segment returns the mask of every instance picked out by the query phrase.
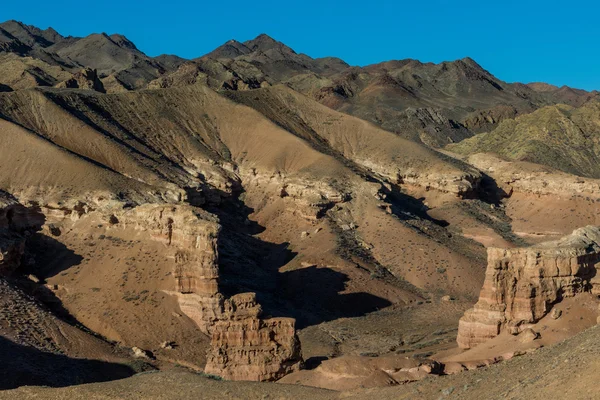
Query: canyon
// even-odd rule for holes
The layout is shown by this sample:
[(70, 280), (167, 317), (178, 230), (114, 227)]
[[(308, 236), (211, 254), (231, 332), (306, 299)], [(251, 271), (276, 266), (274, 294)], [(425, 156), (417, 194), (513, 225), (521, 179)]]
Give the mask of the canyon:
[(470, 58), (436, 64), (404, 59), (356, 68), (335, 57), (313, 59), (264, 34), (245, 42), (231, 41), (191, 61), (174, 56), (148, 57), (123, 35), (93, 34), (79, 39), (10, 20), (0, 25), (0, 328), (0, 354), (11, 372), (0, 376), (0, 395), (79, 396), (129, 393), (136, 384), (157, 391), (205, 393), (208, 398), (236, 391), (258, 396), (337, 398), (435, 397), (447, 382), (461, 382), (466, 399), (482, 388), (476, 379), (495, 379), (498, 370), (511, 377), (526, 360), (541, 364), (549, 357), (594, 340), (600, 307), (597, 267), (600, 262), (600, 182), (595, 171), (597, 92), (501, 81)]

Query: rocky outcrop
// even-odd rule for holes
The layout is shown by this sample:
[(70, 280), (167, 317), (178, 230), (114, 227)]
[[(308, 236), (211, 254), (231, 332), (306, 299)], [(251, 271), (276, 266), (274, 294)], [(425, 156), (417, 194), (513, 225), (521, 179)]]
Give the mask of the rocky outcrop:
[(600, 277), (596, 276), (600, 265), (600, 227), (588, 226), (575, 230), (572, 234), (557, 241), (547, 242), (534, 247), (506, 249), (488, 248), (488, 265), (484, 283), (479, 300), (473, 308), (467, 311), (460, 321), (457, 342), (461, 348), (471, 348), (506, 331), (514, 335), (528, 328), (530, 324), (537, 322), (551, 310), (553, 305), (563, 299), (585, 292), (600, 294)]
[(176, 87), (180, 87), (192, 85), (205, 85), (214, 89), (235, 90), (249, 90), (269, 86), (263, 73), (252, 64), (240, 60), (227, 64), (222, 63), (215, 59), (204, 57), (203, 58), (183, 63), (177, 70), (159, 77), (148, 84), (148, 89), (154, 89)]
[(472, 131), (477, 133), (492, 129), (500, 122), (506, 119), (515, 118), (519, 112), (515, 107), (507, 105), (499, 105), (492, 108), (483, 110), (476, 111), (468, 115), (463, 121), (463, 125)]
[(410, 191), (411, 186), (424, 189), (427, 191), (433, 189), (443, 193), (451, 193), (456, 195), (461, 198), (468, 198), (472, 196), (478, 191), (481, 180), (481, 176), (471, 173), (465, 173), (457, 175), (437, 173), (422, 174), (414, 170), (403, 173), (398, 173), (394, 182)]
[(501, 192), (500, 195), (507, 195), (516, 192), (538, 195), (591, 197), (596, 198), (600, 197), (600, 180), (582, 177), (565, 173), (546, 166), (520, 161), (508, 161), (488, 153), (478, 153), (468, 157), (467, 162), (494, 178)]
[(152, 81), (148, 85), (148, 89), (156, 89), (180, 86), (184, 86), (198, 84), (207, 84), (207, 74), (203, 72), (199, 65), (193, 62), (185, 62), (175, 71), (169, 74), (160, 77)]
[(170, 293), (177, 296), (181, 310), (204, 332), (212, 337), (205, 371), (227, 379), (256, 381), (275, 380), (298, 368), (302, 362), (299, 342), (295, 332), (295, 320), (290, 318), (261, 318), (261, 308), (256, 299), (255, 293), (245, 293), (226, 298), (218, 291), (218, 262), (217, 243), (220, 227), (215, 217), (197, 208), (183, 205), (144, 205), (112, 216), (112, 223), (128, 229), (150, 232), (153, 239), (164, 243), (171, 251), (174, 262), (175, 290)]
[(289, 178), (280, 173), (273, 174), (259, 172), (253, 168), (252, 169), (240, 171), (246, 190), (269, 194), (270, 199), (276, 196), (284, 200), (286, 211), (296, 216), (310, 221), (314, 221), (320, 218), (331, 208), (337, 204), (345, 202), (349, 200), (351, 196), (349, 189), (344, 190), (336, 188), (328, 182), (298, 178)]
[(415, 141), (420, 141), (429, 146), (434, 147), (442, 147), (449, 143), (459, 142), (473, 135), (464, 126), (450, 119), (439, 109), (429, 107), (421, 108), (416, 108), (410, 107), (398, 114), (398, 119), (397, 123), (400, 127), (395, 132), (403, 132), (404, 136)]
[(69, 79), (58, 84), (56, 87), (61, 88), (69, 88), (80, 89), (93, 90), (98, 92), (105, 93), (106, 91), (102, 82), (99, 78), (97, 71), (90, 68), (86, 68), (81, 71), (74, 74), (72, 78)]
[(260, 319), (260, 307), (256, 301), (255, 293), (245, 293), (234, 296), (226, 301), (221, 318), (212, 328), (211, 348), (209, 352), (205, 372), (233, 380), (270, 381), (279, 379), (289, 373), (299, 369), (302, 361), (299, 341), (295, 333), (295, 320), (291, 318), (278, 318)]
[(174, 291), (170, 293), (177, 296), (181, 310), (198, 325), (201, 330), (208, 334), (210, 326), (214, 324), (221, 312), (224, 300), (218, 289), (217, 240), (220, 228), (216, 217), (198, 208), (185, 205), (160, 205), (146, 204), (127, 211), (115, 212), (109, 219), (117, 228), (148, 232), (152, 239), (161, 242), (166, 246), (168, 254), (174, 261)]

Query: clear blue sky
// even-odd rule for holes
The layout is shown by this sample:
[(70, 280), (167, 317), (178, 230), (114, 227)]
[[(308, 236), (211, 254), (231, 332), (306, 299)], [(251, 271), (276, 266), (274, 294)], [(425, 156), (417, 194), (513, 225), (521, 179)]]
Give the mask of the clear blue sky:
[(587, 89), (600, 89), (600, 68), (599, 33), (600, 3), (586, 0), (559, 1), (555, 0), (443, 0), (399, 1), (368, 0), (324, 1), (308, 0), (300, 2), (282, 0), (244, 1), (235, 0), (219, 1), (170, 0), (120, 1), (45, 0), (11, 1), (5, 0), (0, 8), (0, 20), (15, 19), (44, 28), (51, 26), (64, 35), (83, 36), (94, 32), (123, 33), (143, 51), (152, 56), (167, 53), (189, 58), (200, 56), (232, 38), (243, 41), (265, 33), (312, 57), (337, 56), (354, 65), (365, 65), (386, 60), (409, 58), (437, 62), (470, 56), (499, 78), (511, 82), (539, 81)]

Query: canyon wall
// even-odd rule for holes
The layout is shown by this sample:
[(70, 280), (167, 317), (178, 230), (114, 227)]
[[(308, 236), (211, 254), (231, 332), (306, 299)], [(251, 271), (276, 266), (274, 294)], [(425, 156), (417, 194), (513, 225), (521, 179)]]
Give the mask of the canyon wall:
[(182, 204), (146, 204), (134, 207), (124, 203), (110, 200), (89, 204), (78, 202), (72, 206), (52, 204), (28, 207), (23, 206), (10, 195), (0, 192), (0, 276), (15, 272), (27, 254), (27, 238), (41, 230), (49, 240), (59, 242), (73, 228), (82, 232), (91, 228), (103, 232), (102, 237), (123, 237), (142, 246), (159, 247), (163, 265), (172, 266), (167, 276), (169, 281), (162, 290), (176, 298), (181, 312), (191, 319), (211, 340), (207, 359), (206, 372), (228, 379), (257, 381), (276, 380), (299, 368), (302, 362), (299, 342), (295, 330), (295, 320), (290, 318), (263, 318), (261, 306), (257, 301), (255, 293), (243, 293), (226, 298), (219, 290), (218, 240), (222, 228), (217, 217), (199, 208)]
[(133, 229), (149, 232), (154, 240), (162, 241), (170, 250), (170, 256), (174, 261), (175, 290), (169, 293), (176, 295), (182, 312), (195, 322), (202, 331), (212, 337), (205, 372), (233, 380), (265, 381), (278, 379), (299, 368), (302, 362), (300, 347), (295, 330), (295, 320), (290, 318), (261, 318), (262, 311), (254, 293), (244, 293), (225, 298), (219, 291), (218, 282), (219, 278), (217, 244), (220, 227), (215, 216), (193, 207), (177, 205), (144, 205), (113, 217), (114, 224), (122, 224), (124, 229)]
[(600, 265), (600, 227), (588, 226), (576, 230), (570, 235), (559, 240), (543, 243), (534, 247), (506, 249), (488, 248), (488, 264), (484, 284), (478, 301), (472, 309), (468, 310), (460, 320), (457, 341), (461, 348), (471, 348), (506, 331), (512, 334), (516, 334), (527, 328), (528, 324), (535, 323), (550, 311), (553, 305), (566, 297), (571, 297), (583, 292), (600, 293), (600, 277), (596, 276)]
[(131, 229), (148, 233), (152, 239), (163, 243), (167, 249), (167, 256), (173, 260), (174, 290), (169, 293), (177, 296), (181, 310), (198, 325), (204, 333), (209, 334), (209, 329), (217, 319), (224, 299), (218, 290), (218, 264), (217, 243), (220, 227), (217, 218), (211, 214), (194, 207), (182, 205), (153, 205), (149, 204), (136, 207), (131, 210), (115, 214), (113, 221), (124, 229)]

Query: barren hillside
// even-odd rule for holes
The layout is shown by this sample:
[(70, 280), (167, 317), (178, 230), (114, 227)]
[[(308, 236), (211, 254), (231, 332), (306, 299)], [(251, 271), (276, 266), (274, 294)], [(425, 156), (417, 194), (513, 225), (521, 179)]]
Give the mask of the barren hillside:
[(565, 172), (591, 178), (596, 178), (600, 177), (598, 166), (599, 149), (598, 144), (600, 139), (598, 123), (599, 119), (600, 103), (594, 99), (576, 108), (564, 105), (549, 106), (538, 110), (530, 114), (504, 121), (493, 131), (481, 134), (457, 144), (448, 146), (449, 150), (465, 154), (471, 154), (479, 152), (493, 152), (510, 160), (525, 161), (549, 166)]
[[(0, 397), (174, 398), (202, 392), (203, 397), (360, 398), (494, 398), (519, 396), (515, 388), (520, 381), (526, 391), (538, 389), (547, 376), (523, 365), (530, 363), (542, 372), (552, 356), (591, 363), (577, 348), (593, 340), (598, 312), (598, 242), (597, 93), (537, 83), (527, 85), (502, 82), (470, 58), (436, 64), (402, 59), (359, 68), (332, 57), (313, 59), (264, 34), (243, 43), (233, 40), (192, 61), (169, 55), (149, 57), (121, 34), (96, 33), (79, 39), (10, 20), (0, 25), (0, 302), (0, 351), (8, 366), (0, 376)], [(589, 376), (580, 374), (572, 383), (580, 395)], [(561, 370), (557, 376), (566, 383), (568, 373)]]

